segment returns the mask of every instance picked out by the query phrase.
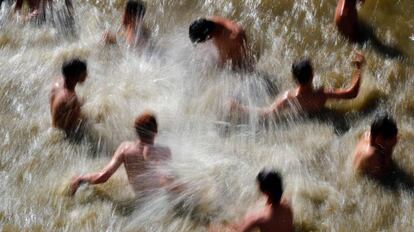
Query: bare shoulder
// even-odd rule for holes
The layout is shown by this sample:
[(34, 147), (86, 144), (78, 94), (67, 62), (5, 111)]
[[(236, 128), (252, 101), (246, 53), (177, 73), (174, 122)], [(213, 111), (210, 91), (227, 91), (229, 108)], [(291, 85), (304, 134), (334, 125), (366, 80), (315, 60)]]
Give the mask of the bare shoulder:
[(221, 25), (230, 31), (231, 31), (232, 34), (239, 35), (244, 35), (244, 31), (242, 27), (236, 22), (232, 20), (218, 16), (211, 16), (207, 18), (217, 24)]
[(154, 145), (154, 148), (160, 153), (165, 155), (166, 156), (170, 157), (171, 155), (171, 151), (169, 147), (167, 146), (156, 144), (158, 145)]
[(125, 141), (121, 143), (118, 147), (116, 153), (119, 154), (123, 154), (134, 149), (135, 147), (134, 142), (130, 141)]
[(247, 215), (243, 220), (239, 227), (240, 228), (239, 231), (250, 231), (256, 228), (260, 228), (261, 226), (262, 225), (266, 223), (267, 219), (263, 212), (255, 212)]

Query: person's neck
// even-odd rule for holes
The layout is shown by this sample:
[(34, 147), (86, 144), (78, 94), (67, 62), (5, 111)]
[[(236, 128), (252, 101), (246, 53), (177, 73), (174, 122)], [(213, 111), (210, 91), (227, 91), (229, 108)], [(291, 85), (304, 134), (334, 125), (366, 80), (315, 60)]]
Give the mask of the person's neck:
[(153, 139), (143, 140), (144, 139), (139, 139), (138, 142), (138, 144), (142, 146), (146, 146), (150, 145), (150, 146), (154, 145), (154, 141)]
[(64, 81), (63, 83), (63, 87), (68, 90), (73, 92), (74, 91), (75, 91), (76, 84), (78, 83), (74, 82), (76, 83), (72, 83)]
[(222, 25), (216, 24), (215, 24), (214, 28), (211, 33), (211, 38), (213, 38), (220, 37), (223, 33), (225, 30), (225, 29)]
[(298, 95), (303, 94), (312, 93), (314, 91), (313, 88), (312, 83), (308, 83), (310, 84), (303, 85), (299, 85), (297, 88), (297, 93)]

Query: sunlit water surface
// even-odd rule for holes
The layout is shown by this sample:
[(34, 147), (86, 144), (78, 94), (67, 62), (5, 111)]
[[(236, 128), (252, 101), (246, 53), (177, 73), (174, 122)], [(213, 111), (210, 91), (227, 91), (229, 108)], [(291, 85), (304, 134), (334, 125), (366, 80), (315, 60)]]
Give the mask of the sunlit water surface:
[[(394, 161), (409, 175), (414, 175), (413, 142), (414, 94), (413, 90), (414, 24), (414, 1), (367, 0), (360, 10), (360, 17), (372, 27), (380, 40), (399, 49), (404, 54), (399, 58), (387, 58), (370, 44), (352, 45), (338, 35), (332, 22), (335, 5), (335, 0), (215, 0), (149, 0), (146, 21), (152, 31), (151, 47), (139, 52), (124, 45), (105, 47), (100, 42), (102, 32), (107, 29), (115, 31), (118, 26), (124, 1), (76, 1), (74, 22), (65, 21), (61, 2), (55, 5), (55, 16), (48, 15), (47, 24), (24, 23), (11, 16), (8, 4), (3, 2), (0, 18), (0, 230), (10, 231), (205, 231), (211, 223), (227, 223), (239, 220), (248, 210), (260, 208), (264, 203), (255, 185), (255, 176), (264, 166), (276, 168), (283, 174), (287, 197), (292, 203), (296, 231), (411, 231), (414, 226), (414, 199), (412, 187), (397, 183), (391, 188), (366, 179), (354, 177), (350, 167), (350, 157), (358, 137), (367, 129), (376, 112), (386, 110), (396, 116), (400, 130), (399, 142), (394, 153)], [(266, 90), (262, 77), (268, 77), (280, 91), (294, 86), (290, 72), (291, 62), (304, 55), (312, 58), (316, 75), (315, 86), (344, 87), (349, 83), (351, 76), (351, 56), (354, 50), (362, 50), (367, 58), (360, 95), (350, 102), (330, 102), (328, 108), (343, 113), (323, 120), (299, 118), (293, 113), (263, 127), (254, 115), (240, 124), (228, 124), (223, 106), (229, 96), (236, 96), (246, 104), (267, 105), (274, 99)], [(177, 182), (184, 183), (187, 189), (179, 195), (160, 190), (150, 196), (135, 200), (123, 167), (103, 185), (82, 187), (73, 199), (67, 195), (67, 187), (73, 175), (99, 170), (107, 163), (120, 141), (135, 139), (132, 123), (135, 116), (147, 109), (156, 112), (160, 126), (157, 142), (170, 146), (173, 154), (172, 162), (166, 168), (177, 176)], [(213, 63), (217, 56), (210, 43), (193, 47), (188, 38), (188, 26), (193, 19), (207, 15), (219, 15), (233, 19), (244, 26), (257, 59), (259, 74), (237, 74), (216, 68)], [(62, 132), (50, 127), (48, 96), (52, 80), (59, 76), (62, 62), (72, 57), (87, 58), (89, 75), (85, 83), (76, 90), (84, 103), (82, 109), (88, 120), (83, 138), (76, 140), (66, 139)]]

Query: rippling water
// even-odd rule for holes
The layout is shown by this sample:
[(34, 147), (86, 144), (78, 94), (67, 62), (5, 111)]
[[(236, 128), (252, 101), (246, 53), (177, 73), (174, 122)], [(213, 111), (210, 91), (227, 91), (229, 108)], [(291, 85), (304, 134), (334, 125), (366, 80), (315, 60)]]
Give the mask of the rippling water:
[[(124, 1), (76, 1), (74, 22), (64, 20), (61, 1), (57, 3), (54, 19), (49, 15), (45, 24), (24, 23), (12, 17), (6, 0), (0, 13), (0, 228), (5, 231), (205, 231), (209, 223), (227, 223), (241, 218), (250, 209), (260, 208), (264, 201), (256, 191), (255, 176), (263, 166), (275, 167), (283, 173), (287, 197), (291, 202), (294, 213), (295, 227), (298, 231), (411, 231), (414, 225), (414, 189), (401, 183), (391, 188), (351, 174), (350, 157), (358, 137), (367, 129), (375, 113), (384, 109), (394, 114), (401, 132), (394, 156), (395, 161), (407, 175), (414, 175), (413, 142), (414, 93), (413, 89), (414, 27), (414, 1), (367, 0), (360, 10), (361, 19), (371, 26), (379, 40), (403, 52), (400, 58), (388, 58), (371, 44), (351, 45), (338, 35), (332, 23), (336, 2), (332, 0), (204, 0), (148, 0), (147, 22), (152, 31), (152, 44), (145, 52), (138, 52), (123, 45), (105, 48), (99, 41), (104, 29), (116, 30)], [(273, 98), (264, 88), (262, 77), (266, 76), (281, 90), (294, 87), (289, 68), (293, 61), (302, 55), (312, 57), (316, 75), (315, 84), (319, 86), (341, 87), (349, 84), (351, 71), (350, 60), (352, 52), (359, 49), (364, 52), (367, 60), (360, 94), (354, 101), (329, 103), (328, 108), (342, 113), (324, 120), (302, 119), (292, 115), (263, 129), (254, 118), (240, 125), (231, 125), (229, 136), (223, 136), (225, 112), (222, 107), (228, 96), (237, 96), (249, 104), (268, 105)], [(131, 124), (135, 116), (148, 108), (157, 113), (160, 125), (158, 142), (172, 147), (173, 159), (169, 167), (188, 188), (184, 193), (173, 195), (160, 191), (152, 196), (135, 201), (123, 167), (104, 185), (83, 187), (74, 198), (68, 197), (66, 191), (71, 177), (76, 174), (99, 170), (106, 164), (120, 141), (135, 139)], [(188, 26), (193, 19), (206, 15), (221, 15), (235, 20), (244, 26), (257, 59), (259, 74), (242, 75), (215, 69), (213, 61), (217, 56), (209, 43), (193, 48), (188, 38)], [(48, 97), (51, 81), (59, 75), (62, 61), (75, 56), (88, 60), (89, 79), (76, 90), (84, 103), (82, 110), (89, 120), (84, 138), (76, 141), (65, 139), (62, 133), (50, 127)]]

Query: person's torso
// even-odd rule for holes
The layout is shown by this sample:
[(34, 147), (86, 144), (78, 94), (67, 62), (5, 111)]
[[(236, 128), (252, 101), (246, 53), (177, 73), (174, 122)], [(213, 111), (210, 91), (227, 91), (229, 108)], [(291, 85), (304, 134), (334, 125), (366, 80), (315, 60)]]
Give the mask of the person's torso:
[(124, 163), (128, 178), (129, 182), (133, 188), (137, 192), (151, 190), (159, 186), (159, 181), (156, 175), (155, 171), (155, 167), (159, 165), (163, 162), (169, 159), (169, 153), (167, 149), (163, 147), (155, 145), (156, 146), (140, 146), (133, 144), (124, 152)]

